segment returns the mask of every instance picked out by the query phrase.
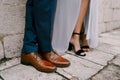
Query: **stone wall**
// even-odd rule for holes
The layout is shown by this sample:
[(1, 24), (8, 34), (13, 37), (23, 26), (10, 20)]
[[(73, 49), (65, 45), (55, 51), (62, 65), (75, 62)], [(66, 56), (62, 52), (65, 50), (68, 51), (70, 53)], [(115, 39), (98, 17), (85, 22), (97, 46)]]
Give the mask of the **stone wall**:
[[(0, 0), (0, 59), (9, 58), (15, 57), (20, 55), (21, 48), (22, 46), (22, 42), (24, 29), (25, 9), (25, 0)], [(118, 28), (120, 28), (120, 0), (99, 0), (99, 33), (108, 31)]]
[(25, 21), (24, 23), (25, 15), (25, 0), (0, 0), (0, 59), (7, 58), (11, 58), (17, 56), (21, 55), (20, 54), (21, 49), (22, 45), (22, 41), (24, 29), (24, 25)]
[(117, 28), (120, 28), (120, 0), (99, 0), (99, 30), (100, 34), (102, 32), (110, 31)]

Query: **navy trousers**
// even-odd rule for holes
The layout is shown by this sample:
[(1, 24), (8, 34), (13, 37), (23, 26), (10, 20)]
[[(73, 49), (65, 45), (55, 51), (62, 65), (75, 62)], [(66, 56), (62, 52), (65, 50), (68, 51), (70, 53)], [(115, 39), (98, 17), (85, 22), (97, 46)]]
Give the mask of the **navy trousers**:
[(40, 51), (41, 52), (50, 52), (52, 50), (51, 37), (52, 30), (54, 19), (54, 15), (56, 7), (56, 0), (27, 0), (26, 7), (26, 15), (25, 30), (23, 44), (22, 53), (28, 53)]

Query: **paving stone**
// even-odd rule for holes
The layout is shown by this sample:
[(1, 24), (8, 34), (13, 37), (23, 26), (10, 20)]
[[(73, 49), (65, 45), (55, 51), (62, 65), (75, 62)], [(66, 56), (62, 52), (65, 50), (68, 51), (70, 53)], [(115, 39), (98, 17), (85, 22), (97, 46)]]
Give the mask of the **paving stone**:
[(117, 20), (115, 21), (120, 20), (120, 16), (119, 12), (120, 14), (120, 9), (114, 9), (113, 12), (114, 16), (113, 14), (113, 19), (114, 21)]
[(8, 36), (3, 39), (4, 43), (5, 55), (7, 58), (15, 57), (16, 56), (20, 56), (21, 52), (22, 45), (23, 35), (21, 34), (17, 35), (14, 35)]
[(101, 32), (106, 32), (106, 30), (105, 23), (102, 23), (102, 22), (98, 24), (99, 28), (99, 34), (103, 33)]
[(106, 27), (106, 31), (110, 31), (114, 29), (116, 27), (113, 27), (113, 25), (114, 23), (110, 21), (111, 22), (106, 22), (105, 25)]
[(119, 8), (120, 6), (120, 1), (118, 0), (112, 0), (112, 6), (110, 7), (115, 8)]
[(120, 66), (120, 55), (119, 55), (111, 62), (114, 64)]
[(112, 31), (111, 34), (114, 35), (120, 36), (120, 29), (119, 29)]
[(3, 47), (2, 43), (1, 42), (0, 40), (0, 59), (4, 58)]
[(91, 79), (92, 80), (120, 80), (120, 67), (116, 67), (116, 66), (111, 65), (109, 66), (103, 70), (98, 74)]
[[(24, 29), (25, 20), (24, 15), (25, 17), (25, 6), (18, 6), (4, 5), (0, 5), (0, 33), (5, 34), (10, 34), (23, 33)], [(11, 1), (13, 0), (9, 0), (8, 2)]]
[(13, 58), (13, 59), (0, 64), (0, 71), (6, 69), (15, 65), (20, 64), (20, 58)]
[[(100, 65), (104, 65), (103, 66), (107, 65), (108, 61), (112, 60), (114, 57), (114, 55), (113, 54), (109, 54), (105, 52), (98, 50), (94, 49), (88, 52), (85, 53), (88, 54), (84, 57), (78, 56), (77, 57), (83, 58), (81, 59), (86, 59), (87, 60), (95, 63)], [(75, 54), (72, 52), (67, 52), (69, 53), (73, 55)]]
[(1, 77), (0, 80), (2, 80)]
[(120, 21), (112, 21), (110, 25), (113, 29), (116, 29), (120, 28)]
[(26, 66), (19, 64), (21, 65), (18, 65), (14, 67), (10, 68), (0, 72), (0, 75), (6, 80), (66, 80), (64, 78), (55, 73), (45, 73), (38, 71), (34, 68), (30, 66)]
[(3, 0), (2, 3), (3, 4), (10, 4), (8, 5), (17, 4), (22, 4), (26, 2), (26, 0), (9, 0), (9, 1), (7, 0)]
[(105, 37), (113, 39), (120, 40), (120, 35), (115, 35), (110, 32), (108, 33), (100, 34), (101, 37)]
[(108, 44), (103, 43), (99, 43), (99, 45), (96, 49), (104, 52), (107, 53), (111, 54), (116, 55), (120, 54), (120, 47), (118, 47)]
[(104, 43), (109, 44), (115, 46), (119, 46), (120, 48), (120, 40), (108, 38), (106, 37), (102, 37), (100, 38), (99, 39), (100, 43)]
[(102, 7), (106, 8), (110, 8), (112, 3), (112, 0), (108, 1), (109, 0), (105, 0), (101, 2), (103, 3), (100, 5), (105, 5)]
[(93, 75), (97, 73), (97, 72), (103, 68), (103, 66), (99, 65), (96, 64), (91, 62), (77, 57), (72, 55), (66, 54), (68, 55), (65, 55), (63, 56), (71, 61), (71, 66), (70, 66), (66, 68), (59, 68), (57, 71), (58, 73), (65, 76), (70, 79), (73, 77), (78, 78), (78, 80), (85, 80), (89, 78)]
[(112, 17), (111, 17), (113, 14), (113, 10), (109, 8), (105, 8), (103, 13), (104, 17), (103, 18), (104, 22), (108, 21), (112, 21)]
[(0, 0), (1, 3), (3, 1), (1, 0)]
[(82, 57), (85, 59), (96, 63), (104, 66), (108, 64), (106, 63), (114, 58), (114, 56), (113, 55), (102, 52), (97, 50), (94, 50), (86, 53), (87, 55), (88, 56)]

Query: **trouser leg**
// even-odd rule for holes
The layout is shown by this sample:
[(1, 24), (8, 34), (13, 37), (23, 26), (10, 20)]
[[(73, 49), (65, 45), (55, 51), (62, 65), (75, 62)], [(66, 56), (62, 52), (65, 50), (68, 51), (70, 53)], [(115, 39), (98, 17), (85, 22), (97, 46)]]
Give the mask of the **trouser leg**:
[(27, 0), (26, 7), (26, 13), (25, 26), (24, 38), (23, 43), (22, 53), (27, 53), (34, 52), (38, 51), (38, 48), (36, 38), (36, 34), (35, 27), (33, 23), (33, 0)]
[(52, 50), (51, 37), (52, 30), (54, 18), (54, 16), (56, 5), (56, 0), (33, 0), (33, 10), (34, 22), (36, 30), (37, 36), (38, 46), (40, 51), (43, 52), (50, 52)]

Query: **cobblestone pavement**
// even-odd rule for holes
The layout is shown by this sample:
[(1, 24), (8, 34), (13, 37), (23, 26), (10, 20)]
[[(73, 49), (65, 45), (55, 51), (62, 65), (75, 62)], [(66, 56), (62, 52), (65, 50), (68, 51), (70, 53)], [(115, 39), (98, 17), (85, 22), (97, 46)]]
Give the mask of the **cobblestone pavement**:
[(20, 64), (20, 58), (13, 58), (12, 60), (8, 61), (5, 63), (0, 64), (0, 80), (120, 80), (120, 29), (116, 30), (114, 30), (110, 32), (101, 34), (99, 38), (99, 46), (95, 49), (91, 49), (91, 51), (87, 53), (87, 55), (86, 57), (82, 57), (76, 56), (72, 53), (67, 52), (64, 56), (63, 54), (63, 56), (71, 61), (71, 66), (67, 68), (58, 68), (56, 72), (52, 73), (45, 73), (37, 71), (37, 70), (30, 66), (27, 66)]

